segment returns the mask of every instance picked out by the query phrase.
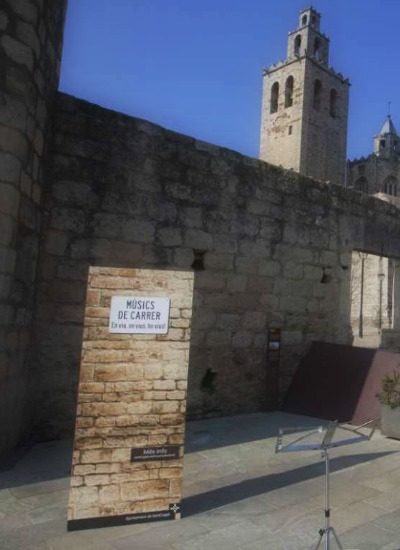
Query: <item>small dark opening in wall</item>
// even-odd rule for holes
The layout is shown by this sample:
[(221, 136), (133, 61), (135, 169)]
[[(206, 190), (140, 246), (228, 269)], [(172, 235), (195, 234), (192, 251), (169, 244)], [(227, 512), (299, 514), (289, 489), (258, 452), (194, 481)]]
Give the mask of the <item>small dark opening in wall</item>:
[(201, 390), (210, 393), (214, 393), (215, 391), (215, 380), (217, 373), (211, 371), (213, 370), (209, 369), (208, 368), (202, 380), (201, 385)]
[(292, 135), (293, 128), (291, 124), (288, 129), (288, 134), (291, 135)]
[(193, 250), (194, 256), (194, 260), (191, 266), (195, 271), (200, 271), (205, 269), (204, 264), (204, 259), (205, 251), (199, 250)]
[(328, 284), (332, 279), (332, 276), (324, 272), (321, 279), (320, 283), (324, 284)]

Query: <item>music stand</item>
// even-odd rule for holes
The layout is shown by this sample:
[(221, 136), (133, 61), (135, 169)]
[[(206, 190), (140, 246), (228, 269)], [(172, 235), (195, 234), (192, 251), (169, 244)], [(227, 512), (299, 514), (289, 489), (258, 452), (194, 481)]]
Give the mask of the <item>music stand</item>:
[[(323, 539), (325, 538), (325, 550), (329, 550), (329, 546), (330, 534), (334, 538), (340, 550), (344, 550), (340, 542), (335, 530), (330, 524), (329, 487), (329, 449), (363, 441), (370, 440), (375, 430), (375, 421), (369, 421), (355, 428), (336, 422), (330, 422), (325, 426), (320, 426), (315, 429), (309, 427), (287, 428), (279, 428), (276, 446), (275, 453), (315, 450), (321, 451), (321, 458), (325, 458), (325, 494), (324, 511), (325, 521), (324, 528), (319, 530), (319, 538), (315, 550), (319, 548)], [(285, 435), (289, 433), (303, 432), (306, 430), (310, 432), (284, 445), (282, 442)], [(351, 437), (336, 440), (332, 440), (338, 429), (353, 434)], [(317, 441), (308, 443), (298, 443), (316, 436), (317, 434)], [(363, 428), (367, 431), (362, 432)]]

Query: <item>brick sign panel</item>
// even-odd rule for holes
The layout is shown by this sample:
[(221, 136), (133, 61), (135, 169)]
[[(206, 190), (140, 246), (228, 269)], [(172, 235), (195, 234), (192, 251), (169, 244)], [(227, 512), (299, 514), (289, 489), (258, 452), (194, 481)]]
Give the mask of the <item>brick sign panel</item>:
[[(68, 529), (72, 530), (179, 518), (181, 494), (188, 362), (193, 288), (193, 272), (180, 272), (92, 267), (89, 272), (87, 292), (70, 495), (68, 513)], [(133, 324), (146, 323), (146, 332), (126, 332), (126, 327)], [(156, 325), (165, 323), (167, 327), (160, 332)]]

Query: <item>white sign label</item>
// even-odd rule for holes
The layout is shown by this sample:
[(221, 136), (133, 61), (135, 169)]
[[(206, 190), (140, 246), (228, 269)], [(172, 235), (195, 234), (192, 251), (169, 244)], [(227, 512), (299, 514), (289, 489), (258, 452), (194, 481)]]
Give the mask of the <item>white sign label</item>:
[(144, 297), (114, 296), (111, 301), (109, 328), (110, 333), (154, 334), (168, 334), (169, 319), (170, 299), (157, 297)]

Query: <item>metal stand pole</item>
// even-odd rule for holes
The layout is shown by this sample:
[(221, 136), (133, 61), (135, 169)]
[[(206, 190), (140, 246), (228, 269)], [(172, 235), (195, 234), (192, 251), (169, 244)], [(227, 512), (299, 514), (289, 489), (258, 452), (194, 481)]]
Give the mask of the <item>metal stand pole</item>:
[(339, 549), (340, 550), (344, 550), (335, 531), (333, 527), (330, 526), (330, 518), (329, 495), (329, 455), (328, 450), (326, 447), (322, 452), (322, 458), (325, 458), (325, 503), (324, 507), (325, 523), (325, 527), (319, 531), (319, 539), (315, 550), (319, 548), (323, 539), (325, 539), (325, 544), (324, 546), (325, 550), (329, 550), (330, 533), (332, 534), (335, 541)]
[[(325, 521), (324, 528), (319, 530), (319, 539), (315, 549), (316, 550), (320, 548), (323, 538), (325, 550), (329, 550), (331, 534), (339, 550), (344, 550), (334, 529), (330, 524), (329, 489), (329, 475), (330, 471), (329, 458), (329, 449), (335, 447), (352, 444), (362, 441), (366, 441), (371, 439), (375, 429), (374, 427), (375, 421), (369, 421), (356, 428), (351, 428), (343, 424), (340, 424), (336, 421), (328, 424), (325, 429), (322, 425), (316, 429), (296, 427), (297, 428), (279, 428), (276, 446), (276, 452), (288, 452), (317, 450), (321, 452), (321, 458), (325, 458), (325, 494), (324, 511)], [(283, 439), (286, 433), (292, 435), (293, 433), (306, 431), (310, 431), (304, 435), (301, 435), (289, 443), (283, 444)], [(352, 433), (352, 438), (347, 437), (333, 441), (334, 436), (337, 429)], [(319, 441), (318, 434), (324, 434), (321, 442)], [(317, 441), (311, 442), (306, 440), (317, 437)]]

